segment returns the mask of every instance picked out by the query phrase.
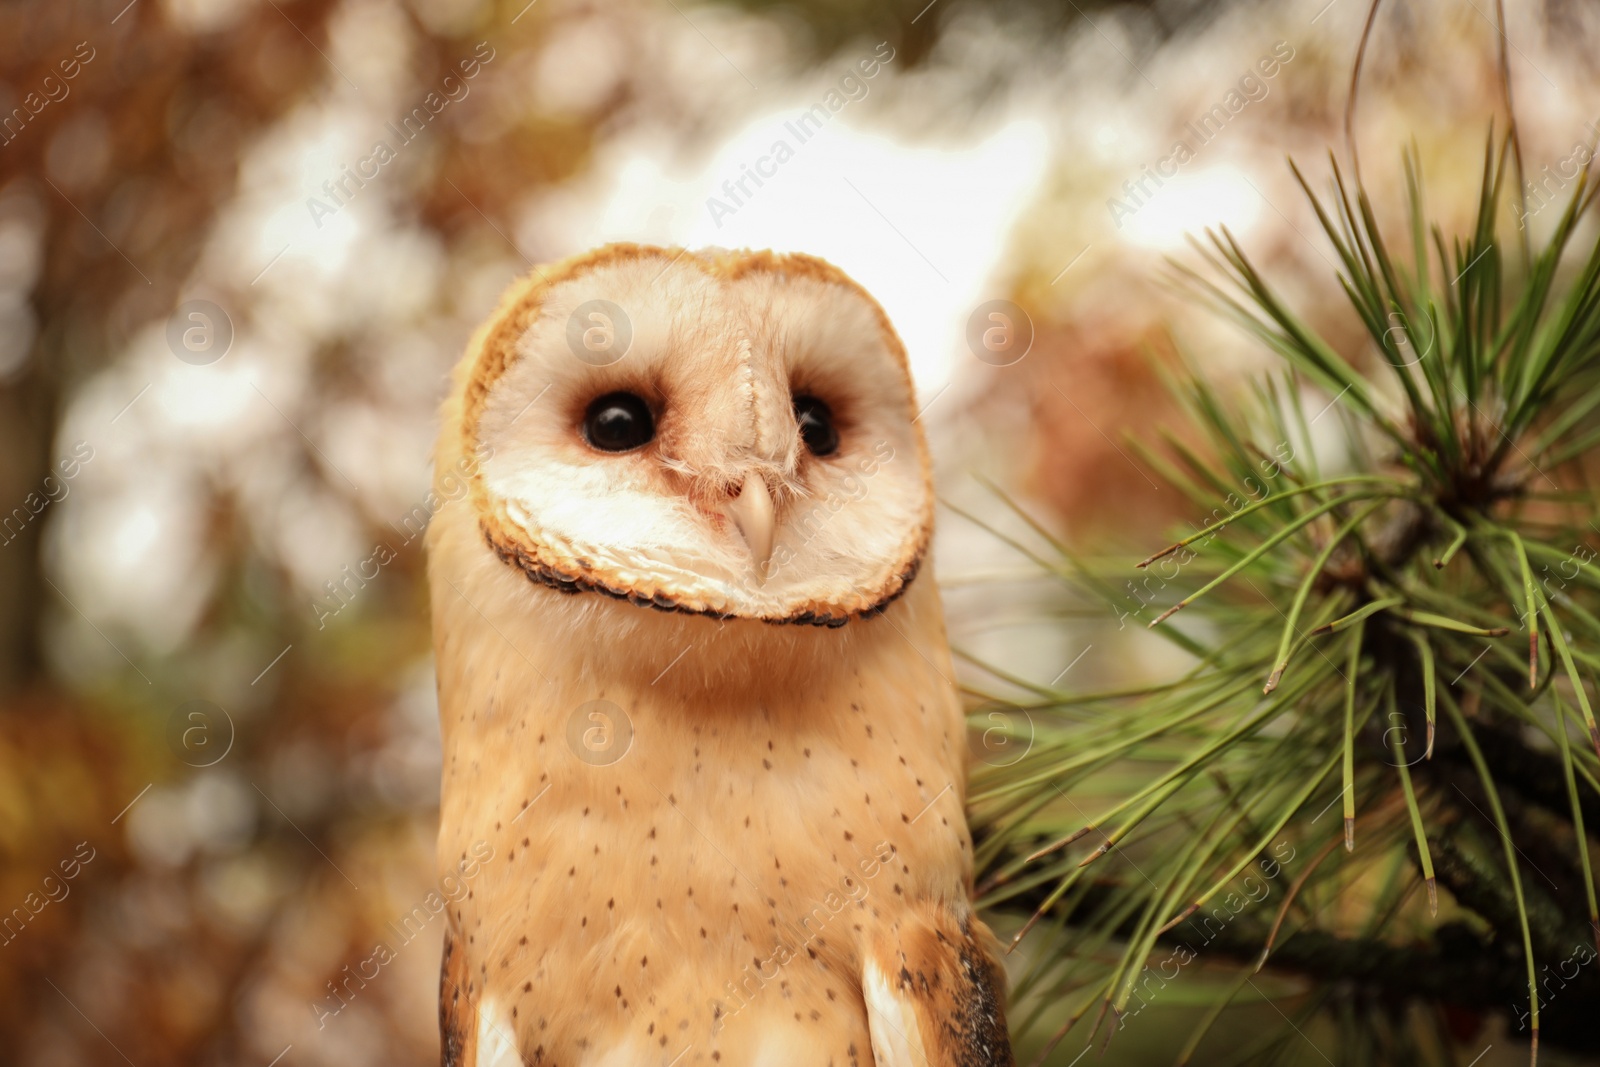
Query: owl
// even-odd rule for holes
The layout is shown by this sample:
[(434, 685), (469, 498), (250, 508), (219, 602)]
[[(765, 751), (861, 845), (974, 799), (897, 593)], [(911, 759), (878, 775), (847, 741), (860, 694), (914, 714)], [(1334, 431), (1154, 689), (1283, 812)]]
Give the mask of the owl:
[(935, 500), (905, 352), (882, 307), (839, 270), (812, 256), (613, 245), (534, 272), (512, 287), (469, 344), (443, 411), (428, 550), (443, 752), (439, 870), (450, 897), (440, 994), (442, 1061), (447, 1067), (749, 1065), (944, 1067), (1011, 1063), (995, 939), (972, 909), (972, 843), (964, 818), (966, 735), (937, 591), (926, 563)]

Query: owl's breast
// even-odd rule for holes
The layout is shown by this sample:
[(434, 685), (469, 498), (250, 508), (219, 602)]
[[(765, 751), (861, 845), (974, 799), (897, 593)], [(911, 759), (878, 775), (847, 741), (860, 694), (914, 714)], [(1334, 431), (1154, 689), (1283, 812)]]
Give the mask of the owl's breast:
[[(948, 687), (937, 672), (906, 667), (903, 658), (895, 669), (854, 672), (790, 695), (747, 701), (697, 703), (619, 689), (606, 696), (575, 692), (513, 713), (501, 700), (493, 728), (458, 731), (447, 746), (440, 855), (443, 862), (474, 848), (493, 850), (457, 914), (473, 997), (502, 1016), (527, 1062), (592, 1063), (694, 1062), (769, 1063), (871, 1063), (861, 983), (864, 945), (918, 902), (966, 899), (971, 849), (962, 812), (962, 725)], [(774, 1058), (773, 1046), (798, 1050), (801, 1058)]]

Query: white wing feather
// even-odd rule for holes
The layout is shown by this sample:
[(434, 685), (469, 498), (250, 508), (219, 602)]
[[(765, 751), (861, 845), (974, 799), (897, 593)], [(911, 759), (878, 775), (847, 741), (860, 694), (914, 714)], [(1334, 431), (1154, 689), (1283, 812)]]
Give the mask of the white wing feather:
[(929, 1062), (914, 1009), (910, 1002), (897, 995), (891, 983), (870, 959), (863, 971), (863, 990), (868, 1017), (870, 1039), (876, 1067), (928, 1067)]
[(522, 1067), (522, 1061), (511, 1036), (510, 1021), (491, 998), (485, 998), (479, 1007), (476, 1063), (473, 1067)]

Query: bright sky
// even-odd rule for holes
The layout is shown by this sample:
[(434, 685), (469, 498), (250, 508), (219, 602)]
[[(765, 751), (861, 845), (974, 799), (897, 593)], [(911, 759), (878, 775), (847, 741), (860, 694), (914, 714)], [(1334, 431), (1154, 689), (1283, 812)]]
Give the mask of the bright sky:
[(1175, 178), (1166, 180), (1148, 199), (1136, 201), (1131, 197), (1118, 197), (1134, 210), (1121, 218), (1121, 235), (1135, 244), (1165, 252), (1176, 251), (1184, 246), (1187, 234), (1200, 235), (1208, 227), (1227, 226), (1236, 236), (1247, 232), (1258, 219), (1265, 202), (1244, 173), (1230, 163), (1221, 163), (1191, 171), (1184, 170)]
[[(959, 146), (911, 145), (851, 128), (846, 110), (802, 143), (788, 127), (801, 112), (787, 109), (756, 120), (722, 145), (698, 174), (673, 176), (661, 160), (642, 150), (619, 166), (613, 189), (581, 240), (586, 246), (625, 239), (684, 245), (764, 248), (817, 254), (843, 268), (881, 301), (908, 347), (920, 396), (930, 398), (951, 379), (970, 311), (989, 297), (1005, 295), (1005, 280), (995, 274), (1015, 221), (1035, 196), (1047, 165), (1047, 135), (1038, 123), (1016, 120), (976, 143)], [(721, 186), (746, 174), (746, 167), (770, 173), (759, 188), (749, 180), (737, 206)], [(773, 146), (782, 139), (794, 152), (780, 164), (773, 157)], [(707, 201), (714, 197), (733, 211), (714, 218)]]

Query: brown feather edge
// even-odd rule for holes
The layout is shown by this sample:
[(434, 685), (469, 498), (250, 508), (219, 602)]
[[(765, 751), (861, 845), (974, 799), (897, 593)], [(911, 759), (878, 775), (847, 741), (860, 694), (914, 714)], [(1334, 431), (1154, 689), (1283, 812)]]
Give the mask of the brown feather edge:
[(608, 597), (661, 611), (704, 616), (719, 619), (752, 619), (776, 625), (792, 624), (839, 627), (854, 619), (869, 618), (882, 613), (909, 588), (921, 565), (921, 558), (916, 559), (898, 576), (892, 591), (868, 606), (839, 615), (808, 610), (785, 616), (747, 616), (697, 605), (659, 593), (650, 596), (617, 589), (593, 578), (567, 575), (541, 563), (518, 545), (498, 543), (492, 533), (485, 529), (485, 539), (488, 547), (504, 562), (517, 567), (532, 581), (566, 594), (596, 592)]
[[(463, 393), (461, 420), (462, 456), (478, 454), (478, 421), (494, 384), (513, 365), (515, 345), (542, 310), (544, 294), (557, 285), (612, 262), (646, 258), (686, 259), (712, 276), (734, 280), (759, 271), (807, 276), (852, 290), (872, 309), (888, 347), (905, 377), (908, 395), (916, 396), (905, 347), (880, 304), (866, 289), (832, 264), (807, 254), (709, 249), (702, 253), (687, 253), (686, 249), (617, 242), (536, 270), (513, 284), (502, 297), (498, 310), (473, 337), (468, 350), (476, 354)], [(547, 545), (525, 545), (507, 527), (513, 527), (500, 501), (491, 498), (480, 463), (472, 471), (470, 492), (487, 544), (499, 559), (520, 569), (532, 581), (568, 594), (591, 591), (643, 607), (723, 619), (754, 619), (773, 624), (804, 624), (834, 627), (880, 614), (906, 591), (919, 570), (931, 538), (933, 504), (931, 493), (921, 515), (920, 529), (909, 550), (874, 589), (855, 598), (859, 606), (826, 605), (813, 601), (792, 614), (774, 617), (742, 615), (657, 590), (649, 594), (617, 590), (592, 575), (583, 560), (562, 558)], [(919, 463), (925, 483), (931, 480), (931, 461), (921, 427), (914, 427)]]

